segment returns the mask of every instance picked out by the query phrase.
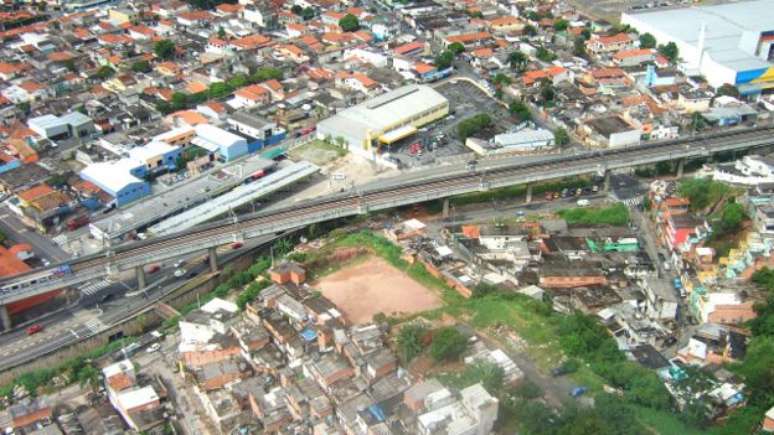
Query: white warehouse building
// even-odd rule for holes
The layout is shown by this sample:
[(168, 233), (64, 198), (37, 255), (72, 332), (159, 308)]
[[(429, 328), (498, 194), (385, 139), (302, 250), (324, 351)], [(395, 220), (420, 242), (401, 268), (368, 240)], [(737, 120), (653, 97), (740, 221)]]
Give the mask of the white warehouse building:
[(335, 141), (340, 138), (346, 143), (352, 152), (367, 158), (374, 158), (376, 149), (382, 144), (386, 145), (416, 133), (418, 128), (444, 117), (449, 113), (449, 103), (447, 99), (428, 85), (408, 85), (391, 91), (340, 112), (334, 116), (320, 122), (317, 126), (317, 138)]
[(705, 77), (710, 85), (717, 88), (725, 84), (736, 85), (743, 95), (753, 95), (774, 87), (774, 20), (771, 15), (774, 10), (774, 0), (757, 0), (753, 1), (648, 12), (622, 13), (621, 23), (630, 25), (641, 33), (651, 33), (659, 44), (676, 43), (683, 68), (687, 74), (699, 74)]

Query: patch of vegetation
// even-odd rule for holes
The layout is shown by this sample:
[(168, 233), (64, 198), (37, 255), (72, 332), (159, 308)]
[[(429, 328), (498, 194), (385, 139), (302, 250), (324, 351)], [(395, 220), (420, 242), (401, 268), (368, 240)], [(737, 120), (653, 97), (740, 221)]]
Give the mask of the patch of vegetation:
[(723, 183), (714, 181), (709, 179), (699, 178), (687, 179), (681, 181), (678, 187), (678, 191), (679, 195), (691, 201), (690, 209), (695, 211), (707, 209), (709, 207), (713, 207), (721, 201), (731, 190), (729, 186)]
[(434, 333), (430, 347), (430, 355), (436, 362), (454, 360), (458, 359), (467, 347), (467, 338), (455, 328), (451, 327), (447, 327), (439, 330)]
[(469, 137), (473, 136), (492, 125), (492, 119), (488, 114), (482, 113), (466, 119), (460, 122), (457, 127), (458, 138), (463, 142)]
[(439, 376), (439, 381), (445, 385), (458, 389), (463, 389), (475, 384), (480, 383), (491, 394), (498, 396), (503, 388), (504, 374), (504, 370), (495, 364), (487, 362), (478, 362), (466, 366), (462, 372), (456, 373), (447, 373)]
[(428, 332), (426, 328), (419, 324), (413, 323), (403, 326), (400, 330), (397, 339), (398, 353), (401, 361), (405, 364), (411, 361), (417, 356), (422, 353), (424, 349)]
[(557, 213), (560, 217), (566, 220), (568, 224), (595, 225), (603, 225), (620, 226), (628, 224), (630, 220), (628, 208), (624, 204), (618, 203), (609, 207), (587, 208), (576, 208), (560, 210)]

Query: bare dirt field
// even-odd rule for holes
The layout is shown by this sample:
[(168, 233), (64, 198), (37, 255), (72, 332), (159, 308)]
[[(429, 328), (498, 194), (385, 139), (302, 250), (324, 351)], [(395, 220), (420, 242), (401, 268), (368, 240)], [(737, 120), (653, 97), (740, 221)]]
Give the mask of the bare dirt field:
[(348, 320), (355, 324), (362, 324), (371, 321), (374, 315), (381, 312), (388, 315), (399, 314), (409, 314), (439, 307), (442, 302), (437, 295), (379, 257), (373, 256), (324, 277), (312, 285), (338, 306)]

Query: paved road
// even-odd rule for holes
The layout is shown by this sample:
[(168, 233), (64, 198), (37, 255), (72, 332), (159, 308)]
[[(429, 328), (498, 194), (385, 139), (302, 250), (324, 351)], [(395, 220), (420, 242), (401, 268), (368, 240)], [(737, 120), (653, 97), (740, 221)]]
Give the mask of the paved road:
[[(136, 281), (133, 279), (113, 284), (88, 297), (84, 297), (71, 307), (52, 314), (38, 322), (45, 328), (41, 332), (28, 337), (24, 325), (0, 336), (0, 370), (15, 366), (76, 342), (81, 339), (99, 332), (149, 303), (149, 299), (156, 300), (179, 286), (186, 278), (174, 278), (174, 269), (168, 264), (166, 268), (148, 277), (148, 286), (145, 292), (133, 292), (133, 296), (123, 296), (129, 289), (136, 289)], [(244, 254), (266, 242), (262, 238), (252, 240), (239, 250), (229, 250), (220, 256), (219, 261), (227, 261)], [(188, 257), (188, 265), (184, 266), (188, 272), (205, 273), (209, 266), (201, 261), (202, 254)], [(103, 303), (97, 303), (108, 293), (116, 294), (115, 298)]]
[(26, 243), (30, 245), (38, 258), (43, 259), (51, 260), (51, 262), (61, 262), (70, 258), (70, 254), (64, 251), (47, 237), (40, 234), (34, 231), (22, 223), (14, 213), (8, 209), (7, 205), (3, 204), (0, 207), (0, 230), (10, 239), (18, 243)]

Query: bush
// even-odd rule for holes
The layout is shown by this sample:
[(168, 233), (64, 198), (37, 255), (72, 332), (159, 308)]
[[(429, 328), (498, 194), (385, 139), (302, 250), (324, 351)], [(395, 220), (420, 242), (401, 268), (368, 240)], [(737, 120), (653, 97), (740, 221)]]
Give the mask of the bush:
[(469, 137), (474, 135), (492, 124), (491, 118), (488, 114), (482, 113), (469, 118), (460, 122), (457, 127), (459, 139), (464, 142)]
[(597, 225), (606, 225), (619, 226), (626, 225), (630, 220), (628, 208), (622, 202), (609, 207), (595, 208), (577, 208), (560, 210), (557, 213), (560, 217), (566, 220), (568, 224)]
[(265, 280), (254, 282), (239, 294), (236, 300), (236, 303), (240, 310), (244, 310), (247, 304), (253, 301), (260, 293), (264, 289), (270, 286), (272, 282)]
[(416, 324), (410, 324), (401, 328), (397, 338), (398, 353), (404, 364), (409, 362), (412, 360), (422, 352), (424, 348), (424, 338), (428, 332), (422, 325)]
[(438, 362), (445, 360), (453, 360), (458, 358), (465, 350), (467, 346), (467, 340), (465, 336), (461, 334), (458, 330), (452, 327), (447, 327), (441, 329), (434, 334), (430, 348), (430, 353), (433, 359)]

